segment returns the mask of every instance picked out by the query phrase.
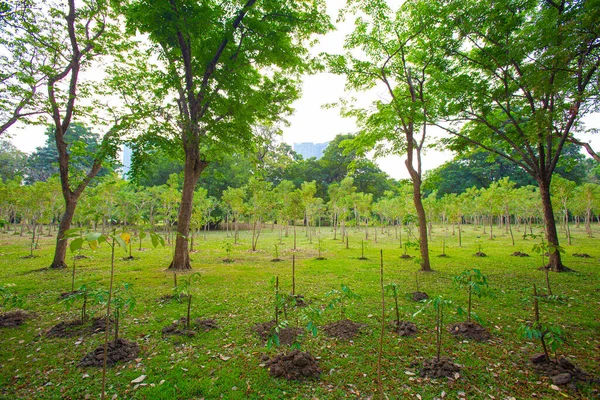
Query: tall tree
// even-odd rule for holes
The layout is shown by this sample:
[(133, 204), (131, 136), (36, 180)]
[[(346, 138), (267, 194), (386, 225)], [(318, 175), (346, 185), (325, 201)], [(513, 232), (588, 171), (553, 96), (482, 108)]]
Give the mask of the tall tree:
[[(572, 139), (583, 116), (597, 109), (600, 89), (598, 85), (600, 60), (600, 31), (598, 27), (600, 8), (591, 1), (541, 0), (521, 1), (465, 0), (449, 2), (431, 2), (416, 0), (418, 14), (414, 17), (425, 20), (429, 30), (438, 33), (434, 45), (446, 53), (437, 60), (441, 73), (439, 81), (444, 84), (447, 122), (439, 125), (453, 134), (455, 147), (477, 146), (505, 158), (518, 165), (534, 178), (540, 190), (547, 240), (551, 245), (558, 246), (559, 242), (550, 194), (550, 186), (553, 174), (567, 142)], [(555, 271), (565, 271), (559, 251), (550, 254), (548, 267)]]
[(418, 216), (421, 271), (431, 271), (429, 256), (426, 214), (422, 203), (422, 166), (421, 159), (427, 135), (427, 127), (435, 113), (435, 96), (431, 96), (429, 73), (434, 59), (431, 44), (422, 38), (426, 35), (421, 20), (412, 18), (406, 3), (397, 10), (392, 10), (384, 0), (353, 1), (347, 10), (359, 13), (355, 23), (355, 30), (346, 38), (345, 47), (349, 50), (345, 55), (329, 56), (329, 62), (332, 72), (346, 75), (346, 86), (354, 90), (365, 91), (379, 86), (386, 92), (386, 98), (375, 102), (369, 109), (358, 108), (352, 104), (346, 105), (344, 113), (356, 118), (361, 129), (358, 136), (349, 143), (348, 147), (363, 153), (376, 148), (376, 155), (403, 154), (407, 157), (405, 163), (413, 185), (413, 200)]
[(281, 114), (291, 112), (289, 105), (298, 95), (298, 75), (309, 71), (312, 65), (306, 46), (314, 34), (326, 32), (330, 27), (323, 0), (298, 1), (264, 0), (205, 1), (183, 0), (132, 0), (120, 2), (132, 31), (141, 31), (155, 43), (159, 58), (166, 63), (162, 90), (177, 99), (180, 142), (185, 154), (183, 191), (177, 226), (178, 234), (171, 269), (191, 269), (187, 244), (194, 190), (201, 173), (213, 159), (233, 149), (249, 147), (253, 139), (252, 127), (261, 123), (270, 123), (277, 120)]
[(23, 177), (26, 167), (27, 155), (16, 148), (10, 141), (4, 140), (0, 140), (0, 180), (11, 180), (18, 176)]

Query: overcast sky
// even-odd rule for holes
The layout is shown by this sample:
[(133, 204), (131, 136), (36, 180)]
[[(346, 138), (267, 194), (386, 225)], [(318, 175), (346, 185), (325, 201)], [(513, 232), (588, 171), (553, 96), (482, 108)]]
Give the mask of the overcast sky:
[[(354, 120), (340, 117), (338, 109), (323, 109), (324, 104), (336, 102), (341, 98), (346, 98), (350, 96), (358, 97), (362, 104), (367, 104), (381, 95), (376, 90), (367, 94), (347, 93), (344, 89), (344, 77), (326, 73), (321, 73), (305, 77), (303, 84), (303, 97), (293, 104), (295, 112), (289, 119), (290, 126), (284, 127), (282, 140), (290, 144), (304, 142), (320, 143), (332, 140), (338, 134), (354, 133), (357, 129)], [(20, 127), (11, 129), (8, 133), (12, 136), (12, 142), (21, 150), (29, 153), (39, 146), (43, 145), (45, 138), (42, 127)], [(322, 52), (338, 53), (342, 51), (344, 38), (352, 29), (353, 21), (347, 21), (337, 25), (337, 30), (329, 33), (321, 38), (319, 45), (313, 49), (313, 55)], [(402, 158), (397, 156), (389, 156), (376, 161), (383, 170), (396, 179), (403, 179), (409, 177)], [(453, 158), (451, 153), (428, 150), (423, 157), (423, 166), (425, 171), (436, 167)], [(334, 22), (337, 18), (337, 13), (346, 0), (327, 0), (328, 12)], [(600, 115), (596, 114), (585, 119), (588, 128), (594, 127), (600, 128)], [(592, 140), (593, 145), (596, 149), (600, 149), (600, 137), (585, 136), (578, 136), (585, 141)], [(435, 134), (435, 130), (431, 129), (429, 134)]]

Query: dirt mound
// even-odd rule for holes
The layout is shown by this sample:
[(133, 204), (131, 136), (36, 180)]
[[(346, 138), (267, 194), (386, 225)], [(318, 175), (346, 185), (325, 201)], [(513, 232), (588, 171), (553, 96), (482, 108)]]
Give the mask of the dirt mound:
[(591, 256), (589, 254), (585, 253), (574, 253), (573, 255), (574, 257), (585, 258), (591, 258)]
[(174, 322), (170, 325), (162, 329), (162, 336), (175, 335), (191, 337), (196, 335), (197, 331), (201, 330), (206, 332), (212, 329), (218, 329), (218, 326), (215, 320), (211, 319), (202, 320), (197, 318), (191, 325), (189, 330), (187, 327), (187, 318), (183, 317), (178, 320)]
[(402, 259), (412, 259), (413, 257), (407, 254), (404, 254), (399, 257)]
[(11, 311), (0, 314), (0, 328), (7, 327), (14, 327), (22, 325), (25, 321), (30, 315), (24, 311), (20, 310), (14, 310), (16, 311)]
[(159, 298), (158, 297), (158, 302), (162, 303), (166, 303), (176, 301), (180, 303), (188, 297), (181, 293), (179, 294), (168, 294), (164, 295)]
[(544, 353), (534, 354), (530, 359), (533, 365), (534, 369), (538, 374), (550, 377), (555, 385), (564, 385), (578, 381), (589, 381), (593, 379), (586, 372), (582, 370), (565, 357), (561, 357), (557, 362), (553, 360), (548, 360)]
[(80, 293), (79, 291), (75, 290), (76, 291), (65, 292), (60, 294), (59, 296), (59, 300), (63, 300), (74, 295), (76, 295)]
[(465, 338), (475, 340), (480, 342), (484, 342), (489, 340), (491, 336), (489, 332), (485, 328), (478, 324), (473, 322), (462, 322), (460, 323), (453, 324), (448, 327), (448, 331), (453, 335), (457, 336), (461, 336)]
[(511, 256), (520, 257), (529, 257), (529, 254), (523, 252), (517, 251), (513, 253), (512, 252)]
[(458, 379), (458, 373), (460, 370), (460, 366), (456, 364), (449, 359), (442, 356), (438, 361), (436, 357), (435, 359), (429, 360), (423, 362), (423, 367), (420, 372), (420, 377), (426, 377), (434, 379), (445, 377), (452, 379)]
[(400, 336), (408, 337), (413, 336), (418, 333), (418, 330), (415, 324), (411, 322), (407, 321), (393, 321), (392, 325), (393, 327), (394, 332), (398, 334)]
[[(297, 338), (302, 332), (301, 328), (286, 327), (279, 330), (278, 337), (280, 345), (291, 345), (295, 342)], [(253, 331), (258, 334), (261, 339), (265, 342), (267, 341), (274, 331), (276, 324), (274, 320), (267, 322), (259, 323), (255, 324), (252, 328)]]
[(61, 338), (65, 338), (74, 337), (80, 335), (84, 330), (84, 326), (81, 320), (72, 320), (74, 321), (61, 322), (55, 325), (45, 332), (45, 337), (52, 338), (56, 337)]
[(424, 292), (417, 291), (410, 294), (412, 300), (418, 302), (422, 301), (430, 299), (429, 298), (429, 296)]
[(269, 368), (270, 375), (274, 377), (281, 377), (290, 380), (300, 380), (313, 378), (318, 379), (321, 373), (317, 360), (308, 352), (301, 352), (298, 350), (294, 350), (286, 354), (278, 354), (264, 364)]
[[(107, 365), (111, 366), (119, 362), (126, 362), (136, 359), (139, 352), (139, 347), (137, 343), (128, 341), (124, 339), (120, 338), (116, 340), (108, 342), (107, 350)], [(104, 345), (102, 344), (94, 350), (86, 355), (81, 361), (79, 365), (82, 367), (102, 367), (104, 358)]]
[(484, 253), (479, 251), (480, 252), (476, 252), (474, 255), (474, 256), (479, 257), (486, 257), (488, 256)]
[(351, 339), (355, 337), (365, 325), (364, 324), (356, 323), (347, 319), (324, 325), (323, 329), (329, 336), (334, 337), (340, 339)]

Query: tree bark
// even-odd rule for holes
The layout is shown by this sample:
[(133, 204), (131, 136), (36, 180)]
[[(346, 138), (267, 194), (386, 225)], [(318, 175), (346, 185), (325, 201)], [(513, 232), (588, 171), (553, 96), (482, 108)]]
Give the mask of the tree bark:
[[(538, 179), (538, 185), (540, 190), (546, 235), (547, 242), (556, 249), (559, 244), (559, 242), (555, 219), (550, 194), (550, 180)], [(562, 263), (561, 257), (559, 251), (549, 251), (549, 263), (546, 267), (555, 272), (564, 272), (568, 270)]]
[(67, 266), (66, 261), (65, 263), (68, 241), (64, 236), (65, 232), (70, 229), (74, 215), (78, 198), (71, 194), (64, 195), (66, 207), (62, 217), (60, 221), (58, 233), (57, 232), (56, 246), (53, 260), (50, 266), (51, 269), (57, 269), (66, 268)]
[(189, 234), (191, 216), (193, 209), (193, 198), (195, 188), (201, 173), (205, 169), (208, 164), (200, 159), (198, 144), (184, 141), (185, 151), (184, 183), (182, 190), (182, 198), (178, 214), (177, 232), (174, 255), (171, 263), (168, 268), (170, 270), (187, 270), (191, 269), (191, 265), (189, 257), (188, 243), (187, 239)]

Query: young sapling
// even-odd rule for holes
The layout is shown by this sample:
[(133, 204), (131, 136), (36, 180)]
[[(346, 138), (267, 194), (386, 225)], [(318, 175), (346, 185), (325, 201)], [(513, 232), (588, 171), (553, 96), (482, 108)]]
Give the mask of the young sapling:
[(326, 293), (326, 297), (331, 297), (331, 301), (326, 307), (326, 309), (333, 310), (339, 303), (340, 314), (340, 318), (342, 321), (345, 317), (345, 306), (349, 303), (355, 300), (360, 300), (361, 296), (355, 293), (345, 284), (341, 284), (341, 290), (334, 289)]
[(274, 258), (270, 261), (274, 262), (278, 262), (282, 260), (279, 257), (279, 248), (278, 244), (274, 244)]
[(361, 257), (357, 258), (360, 260), (367, 260), (367, 259), (364, 254), (364, 240), (362, 240), (361, 243)]
[[(478, 297), (491, 297), (492, 293), (489, 291), (489, 287), (486, 276), (483, 275), (479, 269), (473, 269), (469, 270), (466, 270), (452, 279), (456, 287), (460, 289), (465, 289), (468, 293), (468, 306), (466, 314), (467, 318), (467, 322), (471, 322), (472, 310), (472, 295), (474, 294)], [(458, 311), (461, 315), (465, 314), (463, 309), (459, 307)]]

